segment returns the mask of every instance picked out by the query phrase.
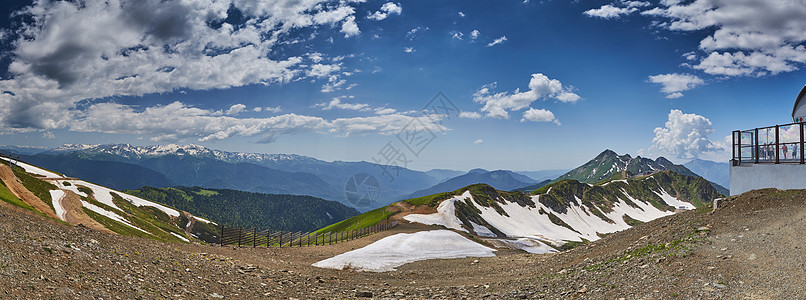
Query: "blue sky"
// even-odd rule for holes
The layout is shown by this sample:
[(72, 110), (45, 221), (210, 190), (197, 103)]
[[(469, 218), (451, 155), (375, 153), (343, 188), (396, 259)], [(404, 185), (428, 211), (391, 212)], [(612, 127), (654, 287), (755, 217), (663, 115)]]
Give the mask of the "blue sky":
[[(404, 164), (413, 169), (443, 168), (465, 170), (474, 168), (526, 170), (573, 168), (607, 148), (617, 152), (654, 157), (661, 155), (681, 163), (695, 157), (726, 161), (729, 157), (725, 139), (732, 130), (789, 123), (792, 104), (805, 79), (806, 2), (704, 0), (688, 1), (392, 1), (131, 1), (109, 2), (90, 0), (80, 7), (70, 2), (3, 2), (0, 68), (0, 144), (56, 147), (64, 143), (196, 144), (229, 151), (302, 154), (326, 160), (377, 161), (385, 146), (405, 151), (397, 136), (416, 120), (439, 120), (442, 125), (426, 125), (436, 136), (416, 155), (409, 153)], [(462, 112), (424, 115), (420, 110), (440, 91)]]

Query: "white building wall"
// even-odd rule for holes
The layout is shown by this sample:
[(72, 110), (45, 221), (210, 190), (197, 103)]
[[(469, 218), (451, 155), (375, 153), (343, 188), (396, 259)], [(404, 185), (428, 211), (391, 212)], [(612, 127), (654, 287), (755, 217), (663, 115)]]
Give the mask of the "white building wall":
[(751, 190), (766, 188), (789, 189), (806, 189), (806, 165), (794, 164), (745, 164), (743, 165), (730, 167), (730, 195), (738, 195)]

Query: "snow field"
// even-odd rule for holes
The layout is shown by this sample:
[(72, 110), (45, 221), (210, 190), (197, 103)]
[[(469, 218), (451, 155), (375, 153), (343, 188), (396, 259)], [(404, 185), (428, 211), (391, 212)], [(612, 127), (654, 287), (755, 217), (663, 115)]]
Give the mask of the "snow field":
[(65, 220), (66, 216), (66, 211), (61, 205), (61, 199), (65, 194), (66, 193), (62, 190), (56, 189), (58, 190), (51, 190), (49, 191), (52, 199), (52, 203), (56, 214), (62, 221), (67, 221)]
[(396, 267), (412, 262), (430, 259), (448, 259), (470, 257), (492, 257), (496, 250), (476, 243), (455, 232), (447, 230), (433, 230), (413, 233), (401, 233), (386, 237), (362, 248), (351, 251), (315, 263), (311, 266), (323, 268), (340, 269), (353, 269), (359, 271), (381, 272), (394, 271)]
[(60, 178), (64, 176), (54, 173), (32, 165), (19, 161), (2, 157), (0, 159), (7, 161), (10, 161), (15, 164), (21, 167), (28, 173), (43, 176), (49, 178)]
[(473, 196), (467, 191), (459, 196), (454, 196), (454, 197), (443, 201), (437, 208), (437, 212), (432, 214), (412, 214), (402, 217), (407, 221), (420, 223), (428, 225), (442, 225), (448, 228), (468, 232), (465, 228), (462, 227), (462, 223), (456, 216), (454, 202)]
[(133, 225), (126, 219), (113, 212), (104, 209), (88, 202), (81, 200), (83, 206), (92, 211), (124, 224), (130, 227), (146, 233), (150, 235), (150, 233), (140, 228)]

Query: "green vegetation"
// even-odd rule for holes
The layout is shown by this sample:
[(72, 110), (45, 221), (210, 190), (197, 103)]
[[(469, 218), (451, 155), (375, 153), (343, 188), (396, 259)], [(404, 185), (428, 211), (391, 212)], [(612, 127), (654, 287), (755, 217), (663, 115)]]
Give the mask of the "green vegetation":
[(385, 207), (383, 207), (358, 215), (315, 231), (316, 234), (323, 233), (332, 232), (334, 233), (360, 229), (369, 227), (388, 219), (393, 213)]
[(78, 191), (83, 193), (89, 196), (91, 196), (93, 195), (93, 191), (91, 188), (84, 186), (78, 186), (77, 189)]
[(427, 205), (431, 207), (435, 207), (441, 202), (450, 198), (454, 196), (454, 192), (445, 192), (421, 197), (406, 200), (404, 201), (408, 203), (414, 205)]
[(201, 189), (197, 191), (192, 191), (198, 195), (205, 196), (214, 196), (219, 194), (217, 191)]
[(166, 213), (156, 208), (148, 206), (139, 207), (128, 202), (116, 193), (112, 193), (113, 203), (120, 208), (129, 214), (122, 215), (128, 220), (138, 227), (147, 231), (153, 235), (167, 241), (182, 241), (171, 234), (171, 232), (184, 237), (190, 240), (191, 238), (187, 236), (185, 232), (176, 225)]
[(70, 186), (73, 184), (69, 183), (71, 182), (65, 181), (63, 183), (64, 186)]
[(13, 166), (12, 169), (15, 175), (22, 183), (24, 187), (30, 191), (37, 197), (47, 204), (55, 211), (53, 205), (53, 201), (49, 191), (57, 189), (57, 187), (52, 184), (39, 179), (32, 176), (26, 172), (22, 168), (17, 166)]
[(46, 215), (40, 212), (33, 207), (16, 197), (6, 186), (1, 180), (0, 183), (0, 199), (8, 203), (13, 205), (33, 212), (41, 215), (46, 216)]
[(133, 236), (151, 239), (156, 239), (161, 240), (149, 234), (136, 229), (107, 217), (97, 213), (85, 207), (84, 206), (83, 211), (94, 220), (114, 232), (122, 235)]
[(622, 218), (626, 223), (627, 224), (631, 226), (636, 226), (641, 224), (644, 223), (644, 222), (634, 219), (630, 217), (626, 214), (624, 214)]
[(582, 241), (568, 241), (564, 244), (561, 246), (559, 250), (562, 251), (568, 250), (584, 245), (590, 243), (590, 241), (586, 239), (583, 238)]
[(309, 196), (265, 194), (222, 189), (203, 189), (199, 187), (185, 187), (163, 188), (144, 187), (137, 190), (128, 190), (127, 193), (188, 212), (200, 217), (222, 223), (228, 226), (289, 231), (299, 231), (306, 232), (318, 229), (353, 216), (358, 215), (357, 211), (340, 203)]

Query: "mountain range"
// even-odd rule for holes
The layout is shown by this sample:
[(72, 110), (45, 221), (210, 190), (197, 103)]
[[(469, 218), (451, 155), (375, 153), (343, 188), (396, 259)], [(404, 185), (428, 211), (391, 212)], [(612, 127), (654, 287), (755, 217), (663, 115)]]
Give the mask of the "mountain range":
[(511, 171), (503, 170), (489, 171), (482, 169), (474, 169), (465, 174), (451, 178), (429, 188), (417, 191), (409, 195), (408, 198), (415, 198), (428, 195), (456, 190), (462, 187), (478, 183), (483, 183), (491, 186), (497, 189), (504, 190), (512, 190), (538, 183), (533, 179), (528, 177)]

